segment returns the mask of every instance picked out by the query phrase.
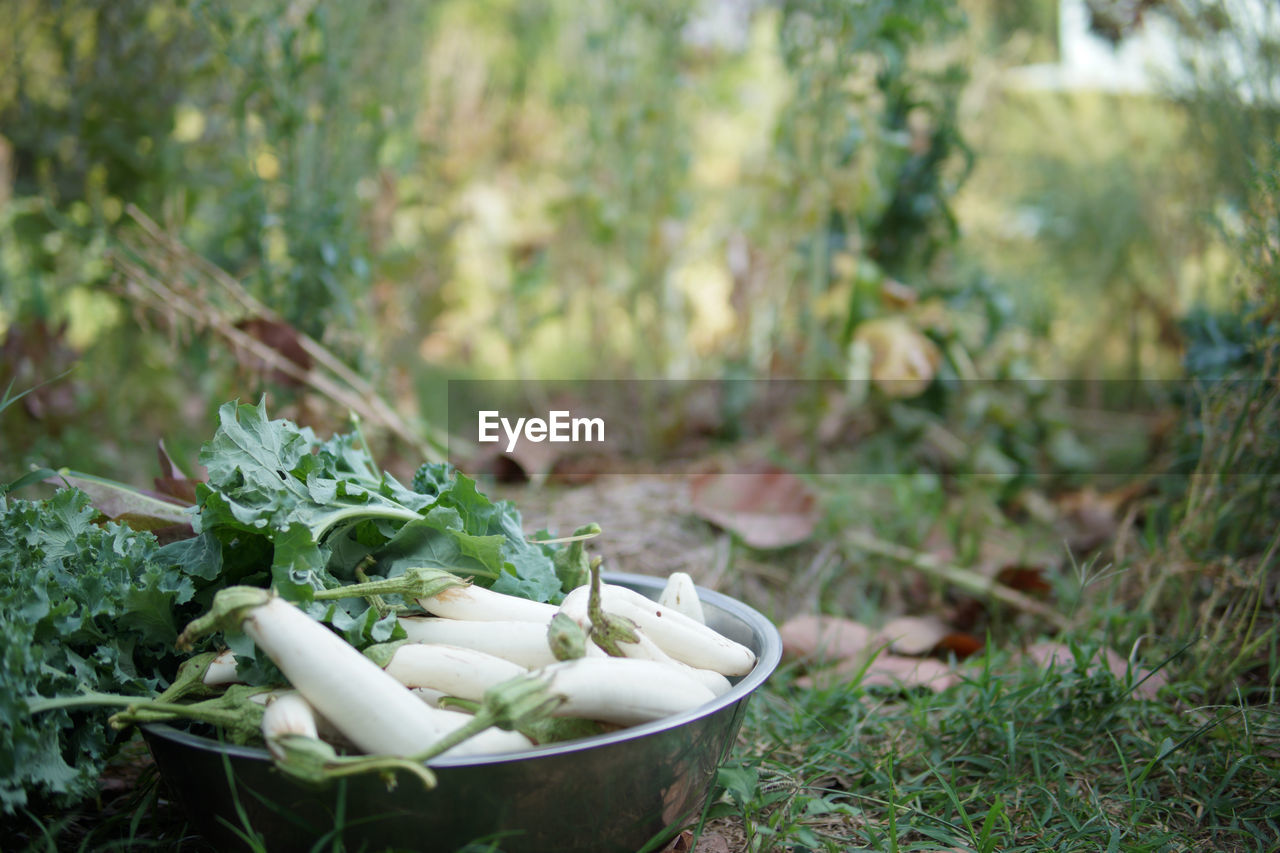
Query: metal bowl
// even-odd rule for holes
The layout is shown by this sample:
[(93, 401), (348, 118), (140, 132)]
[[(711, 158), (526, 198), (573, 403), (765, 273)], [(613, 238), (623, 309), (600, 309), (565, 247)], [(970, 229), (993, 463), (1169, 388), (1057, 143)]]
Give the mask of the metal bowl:
[[(758, 611), (726, 595), (699, 589), (708, 625), (753, 649), (759, 659), (754, 669), (721, 697), (693, 711), (608, 734), (510, 755), (432, 760), (439, 786), (429, 791), (402, 773), (393, 791), (376, 774), (361, 775), (316, 788), (298, 783), (274, 770), (267, 750), (226, 744), (165, 725), (147, 725), (142, 730), (162, 777), (194, 828), (221, 849), (244, 848), (246, 835), (258, 838), (268, 851), (306, 850), (340, 840), (347, 849), (456, 851), (473, 844), (477, 850), (609, 853), (659, 849), (683, 827), (696, 820), (713, 786), (716, 770), (732, 750), (750, 695), (771, 675), (780, 660), (781, 641), (776, 627)], [(606, 572), (606, 579), (656, 598), (664, 585), (662, 578)]]

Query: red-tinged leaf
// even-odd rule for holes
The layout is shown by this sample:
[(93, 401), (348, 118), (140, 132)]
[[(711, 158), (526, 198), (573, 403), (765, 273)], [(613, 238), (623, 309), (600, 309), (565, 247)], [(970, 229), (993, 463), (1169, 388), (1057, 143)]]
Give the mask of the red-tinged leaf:
[(157, 477), (152, 480), (156, 494), (187, 504), (194, 504), (196, 500), (196, 485), (195, 481), (183, 478), (178, 479)]
[(196, 500), (196, 482), (188, 478), (181, 468), (174, 462), (161, 438), (157, 445), (157, 456), (161, 475), (153, 479), (154, 489), (158, 495), (173, 499), (187, 505), (194, 504)]
[(790, 659), (803, 660), (838, 660), (860, 656), (870, 646), (874, 631), (855, 621), (839, 617), (805, 614), (788, 619), (779, 629), (782, 639), (784, 656)]
[(95, 509), (110, 520), (118, 521), (137, 530), (158, 530), (174, 527), (184, 527), (189, 531), (191, 518), (186, 511), (186, 504), (178, 503), (163, 495), (135, 488), (129, 485), (82, 473), (63, 470), (46, 481), (58, 485), (67, 484), (76, 487), (88, 495)]
[(763, 549), (783, 548), (803, 542), (812, 535), (820, 519), (816, 496), (798, 477), (773, 465), (761, 465), (739, 471), (695, 474), (691, 479), (691, 504), (695, 514), (735, 534), (751, 547)]
[(1045, 578), (1045, 568), (1038, 566), (1009, 565), (1003, 568), (997, 573), (996, 581), (1017, 591), (1033, 595), (1049, 595), (1052, 591), (1052, 587)]
[(165, 445), (163, 438), (160, 438), (157, 444), (157, 451), (158, 461), (161, 472), (161, 477), (167, 479), (187, 479), (185, 474), (174, 462)]

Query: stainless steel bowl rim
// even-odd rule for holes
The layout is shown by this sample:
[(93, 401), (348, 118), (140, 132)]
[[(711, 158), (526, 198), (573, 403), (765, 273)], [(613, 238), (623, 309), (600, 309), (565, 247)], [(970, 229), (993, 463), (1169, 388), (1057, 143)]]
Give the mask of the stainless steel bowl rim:
[[(782, 641), (777, 629), (770, 620), (749, 605), (722, 593), (698, 587), (700, 600), (744, 621), (763, 635), (762, 647), (752, 670), (723, 695), (695, 709), (607, 734), (515, 752), (481, 756), (448, 757), (433, 759), (427, 765), (440, 768), (486, 766), (533, 759), (545, 756), (569, 754), (645, 737), (654, 733), (679, 727), (733, 705), (749, 696), (773, 673), (781, 659)], [(147, 724), (149, 728), (171, 740), (201, 749), (208, 749), (211, 739), (181, 731), (166, 724)], [(607, 571), (602, 577), (610, 583), (660, 589), (664, 579), (655, 576)], [(218, 749), (231, 757), (270, 761), (272, 756), (263, 748), (221, 743)]]

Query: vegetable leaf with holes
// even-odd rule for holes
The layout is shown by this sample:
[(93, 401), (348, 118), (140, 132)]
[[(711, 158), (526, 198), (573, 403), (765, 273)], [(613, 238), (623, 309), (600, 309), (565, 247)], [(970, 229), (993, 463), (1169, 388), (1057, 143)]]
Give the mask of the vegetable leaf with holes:
[(357, 647), (401, 637), (393, 612), (371, 612), (369, 602), (356, 598), (324, 603), (313, 601), (314, 591), (343, 585), (363, 576), (373, 579), (397, 575), (414, 565), (444, 568), (493, 589), (541, 601), (557, 600), (563, 593), (546, 551), (525, 541), (518, 511), (508, 502), (493, 502), (477, 490), (475, 482), (446, 465), (422, 466), (409, 489), (378, 467), (357, 429), (322, 441), (310, 430), (283, 419), (270, 420), (263, 402), (255, 406), (231, 403), (221, 406), (217, 433), (201, 450), (200, 459), (209, 479), (198, 487), (197, 531), (223, 543), (222, 560), (230, 560), (237, 549), (270, 547), (270, 583), (285, 596), (332, 625)]

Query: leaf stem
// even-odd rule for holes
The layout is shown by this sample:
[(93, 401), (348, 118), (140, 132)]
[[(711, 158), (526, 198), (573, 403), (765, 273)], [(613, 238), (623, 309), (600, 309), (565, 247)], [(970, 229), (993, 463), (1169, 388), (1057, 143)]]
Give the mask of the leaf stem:
[(1065, 630), (1070, 625), (1066, 617), (1033, 598), (973, 571), (945, 563), (929, 554), (923, 553), (891, 543), (864, 532), (854, 530), (845, 532), (845, 542), (862, 551), (902, 562), (918, 570), (943, 580), (980, 597), (993, 598), (1020, 610), (1034, 614), (1049, 621), (1057, 628)]
[(431, 567), (412, 567), (397, 577), (350, 584), (328, 589), (318, 590), (313, 594), (316, 600), (333, 600), (356, 597), (366, 598), (388, 595), (399, 595), (407, 599), (417, 599), (430, 598), (449, 588), (467, 585), (468, 581), (448, 570)]

